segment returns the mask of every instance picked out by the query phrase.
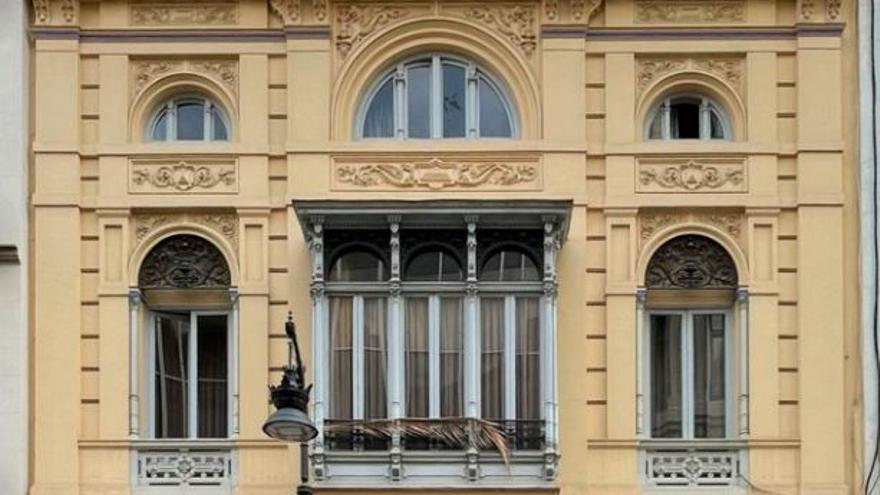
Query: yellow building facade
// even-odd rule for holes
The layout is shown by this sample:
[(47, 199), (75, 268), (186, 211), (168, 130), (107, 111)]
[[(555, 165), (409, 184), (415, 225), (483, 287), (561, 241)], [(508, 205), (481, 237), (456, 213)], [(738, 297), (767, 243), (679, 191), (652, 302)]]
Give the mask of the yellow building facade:
[(660, 0), (426, 1), (236, 0), (34, 0), (32, 7), (31, 326), (31, 494), (289, 494), (298, 479), (299, 449), (267, 439), (260, 428), (270, 412), (266, 386), (277, 383), (289, 354), (283, 324), (292, 311), (313, 389), (311, 413), (321, 432), (310, 448), (311, 483), (317, 493), (501, 492), (582, 494), (666, 492), (847, 494), (861, 491), (856, 162), (857, 85), (853, 3), (839, 0)]

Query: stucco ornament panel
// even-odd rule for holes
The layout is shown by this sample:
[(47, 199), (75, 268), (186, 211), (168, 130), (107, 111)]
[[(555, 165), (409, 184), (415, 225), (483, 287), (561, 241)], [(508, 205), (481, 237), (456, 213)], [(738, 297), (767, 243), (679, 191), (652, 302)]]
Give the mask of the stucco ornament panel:
[(237, 193), (237, 163), (235, 159), (193, 159), (175, 160), (153, 159), (138, 159), (130, 161), (129, 186), (129, 192), (134, 194), (201, 193)]
[(272, 11), (276, 13), (280, 17), (285, 25), (296, 23), (300, 19), (301, 13), (301, 0), (270, 0), (269, 5)]
[(714, 240), (703, 236), (690, 234), (675, 237), (663, 244), (653, 255), (647, 266), (645, 284), (647, 288), (680, 289), (731, 288), (735, 289), (738, 285), (736, 265), (728, 252)]
[(635, 4), (634, 22), (648, 24), (693, 24), (716, 23), (741, 23), (746, 21), (746, 8), (744, 0), (637, 0)]
[(34, 12), (34, 23), (38, 26), (69, 26), (78, 24), (79, 8), (78, 0), (32, 0)]
[(835, 21), (835, 22), (840, 20), (842, 4), (842, 0), (827, 0), (826, 11), (827, 19), (830, 21)]
[(227, 59), (154, 59), (144, 60), (134, 60), (131, 64), (131, 78), (132, 98), (139, 94), (152, 83), (160, 78), (176, 74), (198, 74), (208, 78), (229, 90), (233, 95), (237, 95), (239, 86), (239, 66), (237, 60)]
[(238, 23), (238, 4), (234, 2), (169, 2), (137, 2), (129, 4), (129, 23), (134, 26), (169, 26), (180, 25), (217, 26), (234, 25)]
[(227, 239), (234, 247), (238, 247), (238, 220), (237, 215), (230, 213), (206, 212), (204, 213), (143, 213), (134, 215), (134, 233), (138, 242), (142, 241), (159, 228), (171, 225), (177, 225), (184, 227), (189, 224), (194, 224), (209, 228)]
[(697, 71), (707, 73), (716, 77), (729, 84), (738, 94), (742, 97), (745, 75), (745, 63), (743, 57), (716, 56), (714, 57), (661, 57), (639, 58), (637, 62), (637, 85), (639, 94), (643, 93), (651, 84), (667, 75), (688, 71)]
[(332, 182), (334, 189), (343, 190), (540, 190), (542, 186), (542, 170), (537, 158), (531, 157), (527, 159), (513, 160), (442, 158), (429, 158), (400, 161), (390, 160), (386, 161), (364, 160), (345, 158), (334, 160), (332, 171)]
[(551, 23), (576, 23), (588, 24), (593, 17), (601, 10), (604, 4), (604, 0), (544, 0), (544, 21)]
[(686, 223), (710, 225), (724, 232), (739, 242), (743, 220), (742, 214), (734, 211), (714, 209), (708, 212), (697, 210), (686, 211), (676, 210), (669, 211), (665, 210), (646, 211), (640, 214), (639, 221), (640, 238), (643, 244), (659, 232), (668, 227)]
[(526, 3), (467, 3), (443, 5), (443, 13), (473, 21), (499, 33), (524, 54), (527, 58), (531, 58), (537, 46), (538, 34), (538, 4)]
[(637, 164), (637, 178), (635, 188), (636, 192), (645, 193), (720, 192), (747, 192), (745, 158), (639, 158)]
[(143, 289), (159, 288), (164, 289), (222, 288), (231, 286), (231, 277), (229, 267), (221, 251), (209, 241), (199, 236), (187, 234), (180, 234), (165, 238), (150, 250), (141, 265), (138, 276), (138, 286)]
[(348, 3), (337, 5), (335, 10), (334, 37), (338, 55), (343, 59), (356, 47), (366, 39), (386, 26), (391, 24), (422, 15), (430, 15), (432, 10), (432, 4), (394, 4), (372, 3)]

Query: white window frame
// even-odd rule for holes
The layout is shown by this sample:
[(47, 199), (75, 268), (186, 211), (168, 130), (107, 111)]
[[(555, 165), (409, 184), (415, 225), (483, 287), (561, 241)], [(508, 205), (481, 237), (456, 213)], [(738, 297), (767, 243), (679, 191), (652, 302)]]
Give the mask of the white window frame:
[[(733, 311), (729, 308), (712, 309), (646, 310), (645, 314), (644, 333), (643, 338), (646, 345), (645, 362), (643, 379), (646, 402), (646, 413), (644, 419), (646, 438), (659, 441), (668, 441), (685, 440), (701, 442), (715, 442), (736, 438), (736, 403), (734, 399), (736, 386), (733, 371), (735, 357), (733, 353)], [(721, 438), (697, 438), (693, 437), (694, 423), (694, 384), (693, 367), (694, 351), (693, 342), (694, 330), (693, 317), (699, 315), (712, 315), (723, 314), (725, 319), (724, 333), (725, 365), (725, 436)], [(653, 353), (651, 347), (652, 337), (651, 315), (681, 315), (682, 359), (682, 436), (678, 438), (652, 437), (652, 407), (651, 372), (652, 368), (651, 357)]]
[[(392, 80), (393, 108), (393, 137), (397, 139), (512, 139), (518, 137), (517, 115), (508, 92), (491, 76), (473, 62), (441, 53), (420, 55), (406, 60), (396, 65), (392, 71), (379, 79), (366, 94), (356, 119), (356, 128), (354, 134), (358, 139), (389, 139), (389, 137), (365, 137), (363, 133), (366, 116), (375, 96), (388, 80)], [(409, 138), (407, 89), (408, 67), (430, 60), (431, 74), (429, 85), (431, 104), (429, 110), (430, 118), (430, 135), (426, 138)], [(442, 66), (445, 62), (462, 67), (466, 72), (465, 116), (465, 136), (443, 137), (443, 83)], [(511, 131), (510, 137), (480, 137), (478, 81), (488, 84), (496, 91), (504, 106)]]
[[(200, 311), (189, 311), (190, 327), (188, 342), (188, 377), (196, 377), (189, 380), (187, 391), (187, 436), (179, 439), (169, 438), (167, 440), (194, 440), (199, 439), (198, 432), (198, 379), (197, 375), (198, 365), (197, 357), (198, 329), (198, 317), (203, 316), (225, 316), (227, 320), (226, 338), (227, 342), (227, 433), (226, 437), (209, 439), (233, 438), (235, 429), (233, 408), (234, 400), (234, 374), (237, 368), (235, 361), (237, 354), (235, 339), (234, 319), (231, 311)], [(156, 419), (155, 408), (157, 403), (156, 390), (156, 326), (158, 318), (163, 311), (149, 311), (147, 333), (148, 337), (147, 390), (149, 405), (147, 409), (148, 417), (148, 437), (156, 439)]]
[[(671, 106), (676, 100), (685, 99), (694, 99), (700, 101), (700, 119), (699, 140), (728, 141), (734, 139), (729, 119), (723, 108), (710, 98), (700, 94), (684, 93), (678, 93), (663, 98), (649, 113), (645, 123), (643, 132), (645, 140), (652, 141), (685, 140), (694, 140), (690, 138), (672, 138)], [(714, 113), (720, 123), (723, 136), (722, 138), (711, 138), (711, 115)], [(657, 118), (661, 118), (661, 138), (652, 138), (650, 134), (652, 125)]]
[[(182, 142), (229, 141), (232, 131), (229, 119), (223, 107), (210, 99), (199, 95), (180, 95), (169, 99), (153, 111), (146, 127), (145, 140), (152, 142)], [(201, 104), (204, 112), (203, 125), (203, 138), (199, 140), (183, 140), (177, 138), (177, 108), (182, 104), (194, 102)], [(226, 128), (226, 139), (215, 139), (214, 114), (221, 120)], [(163, 115), (167, 115), (165, 139), (155, 139), (154, 130)]]

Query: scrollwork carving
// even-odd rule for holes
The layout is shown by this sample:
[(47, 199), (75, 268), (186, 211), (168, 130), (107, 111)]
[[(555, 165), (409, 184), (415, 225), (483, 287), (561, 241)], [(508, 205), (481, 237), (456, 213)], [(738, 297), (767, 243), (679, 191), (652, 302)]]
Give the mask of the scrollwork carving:
[(714, 226), (736, 239), (740, 238), (743, 219), (741, 214), (727, 210), (704, 212), (698, 211), (649, 211), (641, 214), (639, 223), (640, 227), (640, 238), (643, 243), (652, 237), (658, 232), (669, 226), (690, 221)]
[(131, 3), (129, 7), (129, 16), (130, 24), (136, 26), (189, 25), (233, 25), (238, 23), (238, 9), (236, 3), (226, 2), (206, 2), (164, 3)]
[(714, 289), (718, 288), (737, 289), (738, 281), (736, 266), (728, 252), (714, 240), (698, 235), (682, 235), (666, 242), (655, 252), (648, 264), (645, 283), (647, 288), (678, 289)]
[(345, 4), (338, 7), (336, 13), (336, 34), (335, 39), (337, 50), (341, 58), (345, 58), (351, 50), (372, 34), (390, 23), (409, 17), (413, 12), (413, 8), (393, 5)]
[(272, 10), (281, 17), (282, 21), (286, 25), (295, 23), (300, 19), (301, 0), (270, 0), (269, 4)]
[(638, 177), (636, 187), (637, 192), (742, 192), (746, 190), (745, 169), (744, 159), (705, 158), (701, 159), (650, 159), (644, 158), (638, 160)]
[(438, 190), (448, 188), (462, 188), (467, 189), (485, 186), (512, 186), (535, 183), (539, 180), (538, 163), (464, 162), (447, 162), (437, 158), (429, 160), (397, 163), (337, 164), (335, 171), (335, 178), (339, 183), (366, 188), (375, 188), (390, 187), (394, 189), (421, 189)]
[(531, 4), (488, 4), (484, 3), (465, 7), (459, 10), (451, 10), (451, 12), (484, 25), (498, 32), (524, 53), (525, 57), (531, 57), (537, 45), (536, 6)]
[(634, 19), (636, 23), (739, 23), (745, 21), (745, 2), (740, 0), (637, 0), (635, 6), (635, 14)]
[(691, 70), (704, 72), (712, 75), (728, 83), (737, 93), (742, 94), (745, 69), (744, 59), (740, 57), (694, 57), (690, 58), (668, 57), (660, 58), (643, 58), (638, 60), (637, 77), (637, 86), (640, 94), (649, 87), (652, 83), (669, 74)]
[(171, 59), (167, 60), (136, 60), (132, 62), (132, 97), (138, 94), (155, 81), (163, 77), (178, 73), (190, 73), (205, 76), (225, 87), (234, 95), (238, 95), (239, 69), (238, 62), (234, 60), (214, 59), (201, 60), (197, 59), (181, 60)]
[(178, 224), (185, 227), (188, 223), (205, 226), (224, 236), (236, 248), (238, 244), (238, 220), (236, 214), (226, 213), (202, 213), (178, 214), (147, 213), (134, 216), (135, 225), (134, 229), (137, 241), (141, 241), (158, 228), (172, 224)]
[(138, 285), (141, 289), (182, 289), (205, 288), (228, 288), (231, 284), (230, 270), (225, 258), (218, 248), (202, 237), (186, 234), (179, 234), (160, 241), (146, 256), (139, 270)]
[(168, 189), (179, 192), (186, 192), (196, 189), (211, 189), (218, 185), (233, 186), (236, 181), (235, 164), (219, 165), (194, 164), (181, 161), (175, 164), (164, 165), (160, 164), (142, 164), (134, 163), (131, 170), (131, 178), (133, 189), (141, 188), (146, 185), (150, 185), (159, 190)]

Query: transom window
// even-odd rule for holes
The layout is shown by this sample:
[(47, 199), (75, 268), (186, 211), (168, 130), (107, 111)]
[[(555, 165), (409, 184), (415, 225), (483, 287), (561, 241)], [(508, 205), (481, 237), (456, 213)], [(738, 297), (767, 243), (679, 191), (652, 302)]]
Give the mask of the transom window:
[(515, 136), (514, 113), (508, 100), (498, 85), (481, 69), (472, 62), (442, 55), (433, 55), (399, 64), (382, 79), (369, 94), (359, 122), (359, 135), (364, 138), (460, 138), (493, 137), (507, 138)]
[(729, 122), (720, 106), (710, 99), (704, 96), (687, 94), (669, 96), (662, 100), (650, 113), (645, 132), (647, 139), (658, 140), (699, 139), (707, 140), (711, 139), (728, 140), (732, 138)]
[(147, 129), (147, 139), (154, 141), (227, 141), (229, 137), (228, 119), (222, 107), (211, 100), (201, 96), (194, 95), (173, 98), (160, 105), (154, 112)]

